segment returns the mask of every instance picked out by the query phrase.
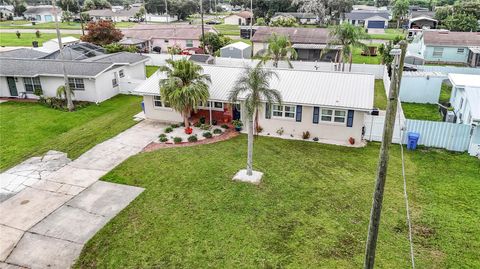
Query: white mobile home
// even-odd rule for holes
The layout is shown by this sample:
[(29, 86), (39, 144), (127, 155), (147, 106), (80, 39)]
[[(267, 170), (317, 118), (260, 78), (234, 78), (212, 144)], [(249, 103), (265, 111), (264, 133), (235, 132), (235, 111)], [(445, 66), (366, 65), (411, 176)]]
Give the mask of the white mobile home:
[(457, 123), (468, 124), (473, 124), (480, 125), (480, 75), (453, 74), (449, 74), (448, 77), (453, 86), (450, 101), (455, 113)]
[[(358, 145), (363, 138), (364, 116), (373, 109), (374, 87), (374, 76), (367, 74), (309, 71), (301, 71), (282, 69), (275, 69), (279, 79), (272, 79), (270, 86), (280, 92), (283, 98), (283, 104), (263, 104), (259, 112), (259, 124), (263, 129), (262, 134), (276, 135), (279, 131), (294, 138), (301, 138), (303, 133), (309, 131), (311, 138), (316, 137), (323, 141), (339, 144), (347, 144), (348, 139), (353, 138)], [(219, 122), (228, 122), (234, 119), (246, 120), (241, 98), (239, 104), (231, 104), (228, 100), (229, 93), (234, 86), (237, 78), (244, 72), (244, 68), (219, 66), (203, 65), (204, 73), (210, 75), (212, 82), (209, 89), (210, 93), (210, 103), (200, 107), (191, 117), (196, 118), (200, 116)], [(163, 102), (159, 92), (159, 80), (166, 77), (163, 73), (157, 72), (134, 91), (144, 96), (145, 116), (150, 119), (166, 122), (178, 122), (182, 121), (180, 114), (169, 107)]]

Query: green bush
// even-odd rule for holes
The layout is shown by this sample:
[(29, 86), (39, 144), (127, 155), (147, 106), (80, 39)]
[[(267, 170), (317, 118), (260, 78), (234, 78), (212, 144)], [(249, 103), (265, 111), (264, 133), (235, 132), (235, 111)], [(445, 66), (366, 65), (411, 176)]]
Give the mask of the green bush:
[(197, 142), (198, 141), (197, 136), (193, 135), (192, 135), (188, 137), (188, 142)]
[(200, 122), (196, 122), (194, 125), (194, 127), (195, 127), (199, 128), (202, 124)]
[(208, 138), (212, 138), (212, 136), (213, 136), (211, 132), (204, 132), (202, 135), (203, 137)]
[(205, 130), (205, 131), (210, 130), (211, 126), (207, 124), (202, 124), (200, 127), (200, 129)]
[(182, 142), (182, 138), (180, 137), (174, 137), (173, 141), (174, 141), (175, 144), (181, 143)]
[(169, 127), (165, 128), (164, 132), (167, 133), (169, 133), (173, 131), (173, 128), (172, 127)]
[(159, 138), (166, 137), (168, 136), (164, 133), (163, 133), (159, 135)]
[(214, 135), (215, 134), (220, 134), (224, 132), (220, 129), (218, 128), (217, 128), (213, 130)]
[(206, 122), (206, 121), (205, 117), (201, 116), (203, 117), (200, 117), (199, 121), (201, 124), (205, 124)]
[(229, 129), (229, 126), (225, 124), (222, 124), (221, 127), (225, 129)]
[(172, 124), (171, 126), (173, 129), (178, 128), (181, 126), (178, 124)]
[(159, 141), (163, 143), (168, 141), (168, 138), (166, 137), (160, 137)]

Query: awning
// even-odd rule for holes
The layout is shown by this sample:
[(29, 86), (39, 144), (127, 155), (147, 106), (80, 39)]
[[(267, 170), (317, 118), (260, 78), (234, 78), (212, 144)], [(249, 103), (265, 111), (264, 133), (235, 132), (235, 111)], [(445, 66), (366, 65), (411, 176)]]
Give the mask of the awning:
[(341, 49), (341, 46), (336, 45), (332, 46), (329, 47), (325, 44), (308, 44), (300, 43), (296, 43), (292, 45), (293, 48), (298, 49), (324, 49), (328, 47), (329, 48), (327, 49), (337, 50)]
[(471, 52), (475, 54), (480, 54), (480, 46), (477, 46), (473, 47), (468, 47)]

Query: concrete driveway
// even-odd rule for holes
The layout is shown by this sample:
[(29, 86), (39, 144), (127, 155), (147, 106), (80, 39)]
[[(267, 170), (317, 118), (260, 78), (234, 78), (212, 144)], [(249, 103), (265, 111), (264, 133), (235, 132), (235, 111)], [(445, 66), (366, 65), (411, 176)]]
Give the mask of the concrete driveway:
[[(0, 268), (13, 268), (17, 266), (29, 268), (67, 268), (71, 266), (80, 253), (83, 246), (92, 236), (142, 192), (142, 188), (98, 181), (100, 177), (104, 175), (129, 157), (140, 152), (145, 146), (154, 140), (165, 126), (147, 121), (143, 121), (114, 137), (97, 145), (74, 161), (68, 162), (55, 171), (51, 171), (30, 184), (19, 183), (17, 190), (4, 201), (0, 203)], [(9, 184), (14, 184), (16, 179), (9, 178)], [(0, 177), (0, 182), (4, 181), (5, 177), (3, 173)]]

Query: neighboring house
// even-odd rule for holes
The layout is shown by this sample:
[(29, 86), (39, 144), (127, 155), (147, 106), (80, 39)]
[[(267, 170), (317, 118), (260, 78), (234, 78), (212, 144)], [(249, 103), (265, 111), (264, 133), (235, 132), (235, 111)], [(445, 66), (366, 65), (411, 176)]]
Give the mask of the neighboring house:
[[(325, 28), (304, 28), (282, 27), (259, 27), (255, 32), (252, 38), (254, 55), (263, 54), (268, 47), (268, 39), (274, 34), (287, 36), (292, 44), (292, 46), (297, 52), (298, 56), (297, 60), (310, 61), (327, 61), (329, 62), (334, 61), (338, 48), (339, 47), (332, 47), (327, 50), (327, 44), (329, 40), (329, 30)], [(326, 51), (322, 54), (322, 50)]]
[[(311, 138), (317, 137), (330, 143), (347, 144), (350, 137), (354, 138), (358, 145), (362, 140), (365, 115), (369, 114), (373, 108), (374, 90), (374, 76), (369, 74), (343, 73), (337, 72), (301, 71), (285, 69), (274, 69), (279, 78), (272, 79), (270, 86), (281, 93), (283, 101), (282, 105), (263, 103), (258, 113), (258, 122), (263, 129), (262, 134), (276, 135), (278, 130), (283, 130), (285, 137), (301, 138), (303, 133), (308, 131)], [(192, 117), (204, 116), (208, 118), (211, 114), (213, 119), (222, 122), (238, 119), (247, 122), (245, 108), (241, 97), (238, 104), (230, 104), (228, 97), (237, 80), (244, 71), (242, 67), (232, 67), (208, 65), (203, 65), (204, 73), (210, 75), (212, 81), (209, 88), (210, 94), (209, 103), (202, 105)], [(163, 102), (159, 92), (158, 82), (161, 78), (165, 78), (165, 73), (157, 72), (134, 91), (144, 96), (145, 112), (146, 118), (165, 122), (182, 122), (182, 116)]]
[(448, 77), (453, 86), (451, 94), (450, 101), (452, 107), (456, 118), (457, 123), (472, 125), (470, 124), (480, 125), (480, 75), (453, 74), (449, 74)]
[(249, 11), (244, 11), (237, 13), (227, 16), (224, 18), (224, 22), (225, 24), (234, 25), (250, 25), (250, 22), (253, 18), (253, 13)]
[(5, 20), (6, 19), (10, 17), (11, 18), (13, 18), (14, 14), (14, 9), (13, 5), (0, 5), (0, 18)]
[[(202, 29), (200, 25), (188, 25), (172, 24), (170, 25), (138, 25), (132, 28), (122, 30), (125, 40), (131, 39), (142, 40), (146, 41), (147, 51), (149, 52), (153, 50), (157, 52), (167, 53), (167, 47), (178, 46), (182, 49), (196, 48), (200, 47), (200, 38), (202, 34)], [(216, 32), (213, 28), (206, 26), (204, 28), (205, 33), (210, 32)]]
[(250, 59), (251, 57), (252, 49), (251, 45), (249, 45), (245, 43), (240, 41), (241, 42), (236, 42), (228, 45), (220, 49), (220, 57), (232, 58), (245, 59)]
[[(23, 13), (24, 17), (28, 20), (32, 20), (38, 22), (49, 22), (54, 21), (54, 17), (53, 6), (49, 5), (43, 5), (39, 6), (31, 6), (27, 7), (27, 10)], [(57, 6), (58, 18), (60, 21), (62, 17), (62, 10), (58, 7)]]
[(430, 29), (436, 29), (437, 27), (438, 21), (430, 17), (426, 16), (422, 16), (418, 17), (409, 19), (408, 28), (409, 29), (421, 29), (425, 28)]
[(414, 49), (409, 48), (410, 54), (415, 57), (423, 59), (424, 63), (451, 64), (462, 64), (474, 67), (480, 67), (480, 33), (476, 32), (461, 32), (439, 31), (423, 31), (422, 34), (417, 36), (412, 44), (408, 46)]
[(360, 26), (366, 28), (367, 30), (374, 29), (386, 29), (388, 26), (388, 22), (390, 18), (390, 13), (387, 11), (380, 11), (358, 10), (352, 10), (352, 12), (345, 14), (345, 18), (347, 22), (356, 26)]
[(271, 19), (271, 21), (274, 21), (280, 18), (291, 17), (295, 18), (299, 24), (316, 24), (319, 22), (318, 18), (319, 17), (312, 13), (291, 12), (277, 12)]
[(149, 22), (156, 22), (169, 23), (178, 21), (178, 16), (174, 15), (162, 14), (159, 15), (155, 14), (147, 14), (146, 17), (146, 21)]
[(353, 5), (352, 8), (352, 10), (376, 11), (387, 11), (387, 7), (386, 6), (382, 7), (371, 6), (365, 5)]
[(62, 62), (64, 63), (69, 79), (70, 86), (74, 91), (74, 100), (94, 102), (101, 102), (123, 92), (129, 92), (145, 79), (145, 62), (149, 59), (143, 55), (123, 52), (118, 53), (101, 55), (82, 60), (73, 60), (61, 61), (57, 59), (43, 59), (47, 54), (37, 51), (24, 49), (0, 53), (0, 97), (39, 98), (33, 93), (37, 90), (41, 90), (46, 97), (55, 97), (57, 88), (64, 84)]
[(115, 22), (121, 22), (130, 21), (135, 19), (135, 15), (139, 12), (141, 7), (131, 7), (128, 9), (101, 9), (85, 11), (87, 12), (92, 20), (107, 20)]

